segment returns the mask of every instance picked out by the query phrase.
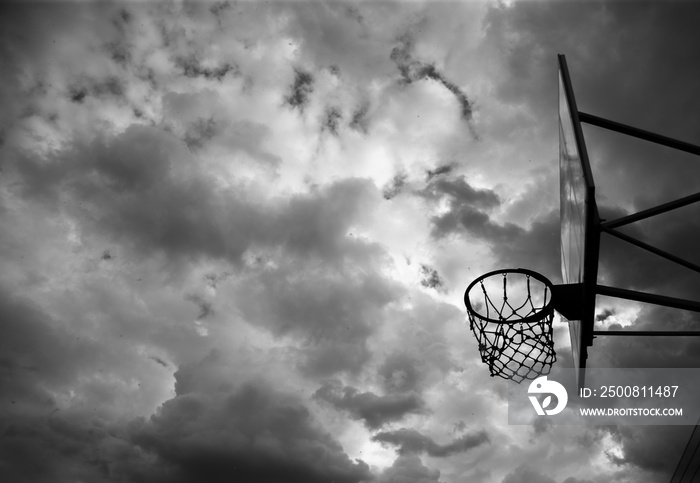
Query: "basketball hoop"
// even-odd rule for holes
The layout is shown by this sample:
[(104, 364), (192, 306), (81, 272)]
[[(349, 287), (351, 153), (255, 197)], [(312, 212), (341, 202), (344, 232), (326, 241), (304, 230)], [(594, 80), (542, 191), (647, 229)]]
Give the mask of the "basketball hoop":
[(548, 279), (534, 271), (523, 269), (503, 269), (484, 274), (472, 282), (466, 290), (464, 298), (470, 321), (470, 328), (476, 337), (482, 361), (488, 365), (492, 377), (497, 376), (517, 382), (549, 374), (552, 365), (556, 360), (553, 337), (552, 324), (554, 313), (552, 298), (553, 285)]

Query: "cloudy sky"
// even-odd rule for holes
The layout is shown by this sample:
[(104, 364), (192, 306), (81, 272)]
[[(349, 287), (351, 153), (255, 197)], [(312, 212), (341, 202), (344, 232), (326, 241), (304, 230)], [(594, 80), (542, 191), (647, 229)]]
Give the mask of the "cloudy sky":
[[(690, 427), (617, 427), (507, 426), (507, 382), (490, 378), (467, 327), (462, 295), (469, 282), (483, 272), (504, 267), (528, 267), (560, 282), (556, 53), (566, 54), (580, 110), (698, 144), (700, 140), (699, 6), (688, 2), (515, 2), (220, 2), (3, 4), (0, 25), (0, 357), (0, 477), (5, 482), (220, 482), (584, 483), (669, 481), (690, 432)], [(700, 163), (692, 156), (585, 127), (603, 218), (612, 218), (699, 191)], [(604, 237), (599, 278), (607, 284), (697, 299), (700, 276)], [(683, 340), (596, 340), (589, 365), (601, 367), (700, 367), (700, 344)], [(689, 207), (625, 229), (695, 263), (700, 236), (699, 209)], [(599, 324), (606, 327), (691, 328), (700, 321), (686, 313), (598, 298)], [(558, 364), (571, 367), (567, 325), (554, 321)]]

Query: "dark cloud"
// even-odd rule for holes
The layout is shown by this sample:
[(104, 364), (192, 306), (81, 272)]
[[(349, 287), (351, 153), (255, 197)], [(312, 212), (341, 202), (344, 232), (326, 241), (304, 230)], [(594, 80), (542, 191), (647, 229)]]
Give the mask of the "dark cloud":
[(674, 470), (692, 430), (692, 426), (617, 426), (617, 427), (606, 428), (621, 447), (622, 457), (607, 455), (611, 462), (619, 466), (630, 465), (645, 470), (650, 473), (650, 477), (656, 478), (660, 481), (667, 481)]
[(111, 16), (111, 23), (120, 37), (123, 37), (127, 35), (127, 29), (132, 25), (133, 15), (132, 11), (129, 10), (125, 7), (123, 7), (118, 10), (113, 12)]
[(375, 429), (389, 422), (397, 421), (412, 413), (419, 413), (423, 411), (423, 402), (419, 396), (413, 393), (391, 394), (380, 396), (370, 392), (361, 392), (357, 389), (350, 386), (344, 386), (338, 381), (334, 380), (324, 384), (313, 396), (328, 403), (339, 410), (347, 411), (354, 419), (362, 420), (368, 428)]
[(541, 218), (534, 221), (527, 229), (510, 222), (500, 224), (493, 221), (489, 213), (502, 204), (498, 196), (493, 190), (473, 188), (463, 177), (453, 179), (435, 178), (419, 194), (431, 202), (448, 201), (449, 211), (432, 218), (432, 233), (437, 239), (463, 233), (485, 241), (491, 247), (494, 254), (504, 265), (525, 266), (542, 273), (549, 277), (559, 277), (560, 224), (558, 212), (552, 212)]
[(78, 145), (47, 160), (27, 158), (15, 164), (15, 174), (19, 176), (19, 186), (24, 195), (40, 200), (64, 201), (63, 209), (69, 210), (81, 223), (83, 230), (96, 229), (143, 254), (164, 252), (176, 259), (205, 256), (237, 262), (254, 240), (267, 246), (283, 246), (296, 255), (312, 255), (336, 260), (378, 252), (378, 248), (365, 242), (347, 237), (347, 226), (378, 193), (367, 180), (346, 180), (308, 194), (295, 196), (286, 203), (268, 207), (264, 215), (262, 207), (251, 202), (244, 192), (217, 188), (211, 177), (190, 163), (190, 155), (173, 135), (156, 128), (134, 125), (112, 140), (98, 139), (86, 145)]
[[(0, 44), (3, 45), (0, 55), (8, 68), (7, 72), (13, 74), (7, 76), (8, 80), (20, 72), (9, 69), (22, 66), (22, 71), (31, 78), (40, 78), (48, 72), (47, 65), (59, 59), (71, 62), (73, 58), (63, 52), (59, 54), (51, 48), (58, 38), (74, 36), (79, 36), (85, 32), (85, 22), (89, 18), (91, 26), (103, 35), (107, 32), (111, 34), (115, 27), (111, 24), (112, 15), (119, 7), (115, 5), (106, 5), (98, 6), (84, 4), (4, 2), (0, 5), (2, 26), (0, 30), (2, 36)], [(77, 48), (76, 52), (84, 52)], [(95, 37), (86, 37), (91, 40)]]
[(580, 87), (582, 70), (586, 69), (593, 75), (602, 75), (612, 57), (609, 45), (602, 45), (610, 41), (611, 36), (601, 35), (584, 43), (580, 41), (581, 35), (592, 28), (601, 29), (600, 18), (607, 14), (608, 8), (604, 2), (587, 3), (577, 2), (570, 4), (545, 4), (519, 5), (513, 4), (512, 8), (499, 4), (490, 4), (483, 22), (486, 39), (481, 46), (487, 56), (497, 58), (502, 62), (507, 73), (495, 78), (498, 99), (504, 102), (525, 103), (538, 120), (542, 120), (545, 129), (556, 133), (556, 121), (550, 114), (556, 111), (557, 78), (555, 69), (556, 53), (566, 53), (575, 82), (575, 87)]
[(105, 45), (105, 49), (112, 59), (118, 64), (124, 67), (131, 62), (132, 56), (129, 46), (125, 42), (121, 41), (113, 41), (115, 42), (110, 42)]
[[(695, 86), (694, 80), (700, 75), (700, 65), (687, 61), (700, 51), (699, 45), (687, 43), (696, 34), (694, 26), (700, 19), (700, 11), (696, 5), (684, 2), (659, 3), (653, 2), (623, 2), (607, 7), (610, 21), (606, 26), (610, 36), (606, 39), (613, 42), (619, 50), (630, 51), (643, 48), (646, 55), (620, 59), (606, 49), (600, 51), (608, 53), (598, 71), (610, 69), (605, 77), (596, 80), (593, 72), (583, 73), (587, 81), (591, 80), (595, 90), (587, 98), (594, 102), (596, 111), (605, 117), (610, 112), (624, 113), (621, 122), (641, 123), (643, 128), (692, 141), (700, 130), (700, 117), (691, 114), (693, 109), (687, 102), (698, 103), (684, 95)], [(685, 187), (693, 189), (679, 177), (681, 185), (667, 186), (665, 191), (670, 194)], [(624, 83), (611, 90), (608, 79), (625, 79)], [(658, 166), (655, 161), (647, 158), (645, 162), (649, 168)], [(647, 72), (645, 76), (630, 76), (628, 72)], [(669, 52), (679, 52), (679, 57), (668, 56)]]
[[(339, 371), (358, 372), (370, 356), (367, 340), (383, 316), (383, 307), (395, 298), (396, 286), (375, 271), (356, 271), (355, 264), (372, 260), (381, 263), (384, 252), (377, 245), (347, 236), (349, 225), (366, 211), (364, 207), (380, 198), (376, 188), (367, 180), (347, 180), (294, 197), (265, 209), (252, 203), (242, 193), (217, 189), (205, 174), (191, 170), (190, 155), (174, 136), (154, 128), (134, 126), (108, 142), (99, 140), (45, 162), (30, 158), (15, 167), (22, 182), (18, 186), (29, 199), (52, 200), (49, 210), (60, 207), (74, 217), (81, 231), (103, 234), (141, 258), (163, 253), (175, 264), (203, 258), (225, 260), (241, 266), (245, 253), (255, 244), (256, 249), (284, 250), (285, 258), (276, 262), (276, 268), (250, 266), (249, 282), (238, 286), (235, 296), (245, 320), (280, 337), (293, 337), (304, 344), (299, 356), (300, 368), (307, 374), (330, 376)], [(200, 317), (210, 314), (210, 307), (202, 301), (193, 300), (198, 304)], [(325, 260), (330, 263), (318, 267), (314, 261)]]
[(443, 74), (437, 71), (434, 65), (430, 64), (425, 66), (421, 72), (425, 76), (440, 83), (454, 95), (460, 105), (462, 119), (471, 120), (473, 116), (471, 103), (467, 97), (456, 84), (446, 79)]
[(553, 425), (552, 420), (545, 417), (539, 417), (534, 419), (532, 424), (533, 434), (533, 440), (540, 439), (544, 435), (551, 429)]
[(419, 194), (428, 199), (436, 201), (446, 196), (451, 203), (456, 205), (469, 204), (479, 209), (491, 209), (499, 206), (501, 202), (497, 194), (493, 190), (473, 188), (467, 181), (464, 176), (453, 179), (448, 179), (442, 178), (431, 181)]
[(587, 450), (591, 450), (602, 442), (604, 437), (607, 437), (607, 433), (604, 428), (598, 427), (589, 427), (573, 436), (573, 440), (580, 448)]
[(197, 294), (186, 294), (185, 299), (194, 303), (198, 307), (199, 311), (197, 315), (196, 320), (202, 320), (208, 317), (214, 313), (211, 303), (205, 300), (204, 298)]
[(433, 218), (433, 235), (437, 238), (442, 238), (454, 233), (464, 231), (472, 235), (492, 242), (501, 244), (511, 240), (524, 229), (512, 223), (500, 225), (492, 221), (488, 213), (480, 209), (466, 199), (458, 199), (454, 198), (450, 211)]
[[(245, 250), (254, 231), (252, 227), (256, 208), (240, 200), (230, 199), (226, 207), (222, 203), (223, 199), (205, 175), (185, 175), (187, 167), (181, 162), (188, 158), (174, 136), (157, 129), (144, 126), (131, 126), (125, 132), (109, 142), (98, 140), (86, 146), (80, 146), (48, 162), (28, 159), (18, 165), (25, 194), (42, 199), (62, 199), (81, 221), (84, 229), (98, 229), (144, 254), (163, 251), (177, 257), (206, 255), (221, 258), (231, 256), (233, 261)], [(83, 209), (87, 205), (101, 216), (94, 217)], [(230, 236), (234, 226), (237, 236)]]
[(336, 64), (341, 67), (344, 81), (365, 83), (372, 79), (389, 74), (391, 66), (387, 61), (386, 50), (386, 43), (376, 38), (376, 30), (386, 32), (386, 27), (382, 28), (376, 19), (400, 14), (401, 8), (397, 5), (383, 4), (375, 6), (350, 4), (341, 2), (335, 2), (320, 4), (305, 2), (295, 2), (285, 7), (286, 14), (285, 33), (291, 37), (297, 39), (303, 46), (299, 53), (303, 60), (303, 65), (323, 67)]
[(373, 184), (368, 180), (350, 178), (310, 193), (291, 197), (274, 219), (273, 237), (294, 254), (306, 254), (310, 252), (329, 260), (341, 261), (353, 259), (357, 256), (369, 256), (373, 253), (378, 254), (379, 247), (361, 242), (347, 236), (349, 227), (353, 221), (362, 217), (369, 206), (380, 198)]
[(302, 113), (309, 101), (309, 96), (313, 91), (314, 80), (311, 74), (301, 69), (295, 69), (295, 74), (294, 81), (291, 87), (291, 93), (285, 97), (285, 102), (293, 108), (298, 108)]
[(16, 415), (10, 423), (5, 420), (3, 437), (0, 441), (0, 474), (9, 481), (90, 481), (98, 483), (110, 481), (151, 481), (155, 483), (175, 483), (197, 481), (221, 482), (241, 479), (245, 481), (292, 481), (357, 483), (370, 480), (372, 476), (367, 465), (360, 461), (351, 461), (339, 445), (318, 423), (297, 397), (275, 390), (261, 383), (247, 383), (234, 389), (208, 393), (197, 392), (179, 395), (165, 402), (153, 416), (146, 420), (138, 419), (122, 425), (111, 424), (75, 413), (67, 414), (53, 413), (39, 420)]
[(234, 63), (227, 62), (217, 67), (211, 67), (203, 66), (200, 60), (194, 55), (176, 58), (175, 62), (182, 70), (184, 75), (191, 78), (202, 77), (206, 79), (214, 79), (221, 82), (225, 76), (229, 73), (235, 76), (240, 75), (239, 67)]
[(225, 272), (220, 274), (213, 273), (209, 273), (204, 276), (204, 278), (207, 282), (207, 285), (214, 289), (216, 289), (219, 283), (229, 278), (232, 274), (228, 272)]
[(384, 199), (389, 200), (393, 198), (399, 194), (404, 186), (408, 175), (401, 173), (394, 176), (390, 182), (384, 187), (382, 191)]
[(108, 78), (90, 83), (88, 88), (92, 94), (98, 97), (108, 95), (116, 97), (120, 97), (124, 95), (125, 87), (122, 79), (115, 77), (108, 77)]
[(349, 5), (342, 5), (345, 9), (346, 14), (351, 18), (359, 23), (359, 24), (363, 24), (365, 20), (359, 10), (355, 6)]
[(434, 177), (439, 176), (444, 174), (448, 174), (456, 167), (452, 164), (445, 165), (439, 166), (433, 170), (426, 170), (426, 177), (428, 182), (432, 180)]
[(282, 159), (277, 155), (270, 152), (270, 141), (275, 137), (270, 125), (262, 122), (256, 122), (246, 119), (232, 119), (231, 114), (224, 109), (228, 102), (224, 96), (212, 90), (205, 90), (194, 92), (176, 93), (170, 92), (163, 97), (163, 108), (169, 123), (175, 132), (181, 132), (186, 142), (195, 147), (200, 147), (207, 141), (207, 147), (230, 154), (244, 153), (256, 164), (264, 168), (276, 168), (282, 164)]
[(249, 323), (268, 330), (278, 337), (292, 337), (303, 342), (303, 351), (300, 355), (300, 369), (308, 375), (319, 377), (328, 376), (344, 371), (355, 373), (361, 370), (371, 356), (366, 342), (384, 316), (382, 312), (388, 303), (397, 296), (396, 289), (389, 281), (375, 273), (357, 274), (349, 267), (320, 270), (311, 263), (307, 266), (296, 264), (284, 264), (276, 270), (263, 269), (253, 278), (238, 287), (235, 299), (241, 312)]
[(229, 1), (225, 0), (225, 1), (216, 2), (212, 4), (209, 10), (213, 15), (218, 17), (220, 15), (225, 11), (231, 8), (232, 7)]
[(367, 116), (369, 111), (370, 105), (369, 101), (365, 101), (353, 112), (349, 126), (351, 129), (367, 134), (368, 130), (369, 121)]
[(125, 8), (122, 8), (119, 13), (119, 16), (121, 20), (124, 24), (130, 24), (133, 18), (132, 14)]
[(444, 285), (444, 282), (436, 270), (426, 265), (421, 264), (421, 274), (422, 276), (421, 285), (427, 288), (441, 289)]
[(339, 124), (342, 119), (342, 113), (339, 107), (334, 106), (330, 106), (326, 108), (322, 122), (322, 128), (329, 131), (333, 136), (338, 136), (338, 132)]
[(169, 365), (167, 362), (160, 358), (156, 356), (149, 356), (149, 360), (150, 359), (162, 366), (168, 369)]
[(71, 87), (70, 90), (69, 94), (71, 101), (78, 103), (80, 103), (83, 101), (87, 94), (87, 90), (84, 88)]
[(269, 127), (263, 124), (246, 121), (237, 122), (228, 124), (221, 123), (219, 140), (223, 141), (225, 146), (234, 149), (242, 150), (250, 155), (255, 161), (260, 163), (262, 166), (277, 167), (282, 164), (282, 159), (278, 156), (267, 151), (266, 145), (270, 138), (272, 133)]
[(501, 482), (502, 483), (557, 483), (554, 479), (546, 475), (527, 465), (522, 465), (517, 468), (505, 476)]
[[(447, 326), (460, 327), (464, 322), (464, 311), (451, 303), (439, 303), (428, 294), (414, 294), (406, 294), (413, 303), (407, 308), (393, 311), (390, 321), (400, 321), (395, 328), (396, 346), (389, 352), (385, 360), (378, 369), (386, 392), (399, 390), (403, 381), (407, 383), (414, 381), (412, 374), (416, 373), (414, 390), (420, 393), (424, 390), (447, 379), (453, 371), (460, 370), (460, 365), (453, 352), (454, 346), (444, 331)], [(403, 386), (406, 391), (409, 386)]]
[(332, 64), (334, 65), (330, 65), (328, 68), (329, 73), (336, 77), (340, 77), (341, 76), (341, 72), (340, 67), (336, 64)]
[(376, 480), (377, 483), (440, 483), (440, 470), (432, 470), (424, 466), (420, 459), (417, 455), (400, 455), (394, 462), (392, 466), (383, 471)]
[(598, 322), (603, 322), (610, 317), (615, 315), (616, 311), (613, 309), (605, 309), (600, 314), (596, 315), (595, 321)]
[(164, 18), (158, 22), (158, 31), (160, 38), (163, 47), (167, 49), (175, 48), (179, 40), (183, 39), (186, 36), (186, 32), (184, 28), (181, 24), (173, 22), (167, 22)]
[(204, 357), (196, 361), (186, 364), (181, 365), (177, 370), (175, 374), (175, 393), (178, 395), (185, 395), (193, 393), (214, 393), (222, 391), (231, 391), (235, 380), (233, 372), (230, 369), (230, 362), (227, 354), (217, 349), (213, 349)]
[[(26, 413), (37, 411), (47, 413), (55, 408), (55, 401), (49, 388), (58, 387), (73, 383), (89, 367), (95, 368), (94, 361), (100, 361), (96, 368), (100, 369), (104, 368), (103, 364), (117, 364), (118, 358), (114, 358), (114, 351), (103, 345), (71, 332), (71, 326), (59, 318), (46, 314), (37, 303), (17, 295), (12, 295), (4, 287), (0, 287), (0, 312), (4, 321), (0, 327), (0, 401), (12, 396)], [(78, 326), (81, 320), (73, 320), (74, 326)]]
[(396, 352), (387, 357), (383, 364), (379, 367), (378, 372), (386, 392), (391, 393), (412, 391), (417, 389), (418, 385), (422, 378), (422, 375), (418, 367), (419, 363), (416, 359), (402, 352)]
[(533, 221), (527, 229), (510, 227), (509, 224), (504, 225), (506, 233), (512, 233), (512, 238), (501, 238), (495, 237), (495, 241), (501, 241), (495, 247), (494, 252), (504, 266), (517, 267), (522, 267), (526, 266), (547, 276), (553, 283), (557, 283), (561, 275), (560, 270), (560, 221), (557, 211), (552, 211)]
[(122, 80), (116, 77), (110, 77), (103, 79), (89, 79), (76, 82), (76, 85), (73, 85), (68, 88), (68, 95), (71, 100), (76, 103), (81, 103), (89, 96), (100, 98), (106, 96), (121, 97), (124, 95), (125, 87)]
[[(4, 408), (0, 420), (3, 431), (0, 441), (0, 475), (4, 481), (150, 481), (156, 483), (175, 483), (207, 480), (215, 482), (239, 479), (246, 481), (335, 481), (353, 483), (370, 480), (372, 476), (367, 465), (360, 461), (351, 461), (338, 442), (321, 427), (299, 397), (274, 388), (263, 382), (241, 382), (240, 373), (233, 374), (230, 358), (214, 351), (200, 361), (179, 368), (175, 375), (176, 393), (149, 418), (113, 421), (104, 418), (100, 402), (84, 398), (76, 386), (79, 370), (95, 365), (95, 361), (113, 362), (97, 349), (91, 354), (85, 352), (86, 343), (73, 341), (55, 322), (47, 324), (40, 313), (3, 297), (0, 301), (1, 312), (10, 318), (10, 327), (1, 327), (0, 402)], [(70, 384), (80, 402), (60, 409), (48, 389)], [(168, 367), (160, 357), (150, 356), (151, 360)], [(29, 371), (28, 364), (39, 369)]]
[(213, 394), (191, 393), (181, 394), (163, 404), (158, 413), (147, 421), (132, 425), (130, 439), (144, 451), (154, 456), (163, 464), (173, 482), (200, 480), (221, 482), (233, 479), (245, 481), (292, 481), (356, 483), (370, 478), (369, 467), (362, 462), (352, 462), (333, 438), (321, 428), (298, 398), (272, 389), (262, 383), (247, 383), (231, 391), (223, 391)]
[(184, 141), (189, 148), (193, 150), (199, 149), (203, 147), (205, 143), (215, 137), (220, 132), (220, 127), (213, 117), (209, 117), (208, 119), (198, 118), (190, 127), (185, 134)]
[(136, 466), (134, 446), (120, 441), (111, 434), (110, 427), (98, 418), (91, 419), (72, 414), (48, 413), (43, 418), (32, 418), (21, 415), (14, 415), (11, 422), (5, 420), (3, 438), (0, 439), (0, 474), (4, 481), (71, 481), (80, 480), (100, 483), (127, 476), (115, 468), (125, 459)]
[(467, 121), (471, 121), (473, 116), (471, 103), (467, 96), (457, 85), (445, 78), (443, 74), (437, 70), (434, 64), (421, 62), (413, 58), (414, 42), (413, 36), (409, 33), (405, 33), (400, 39), (400, 45), (393, 48), (390, 56), (391, 60), (395, 62), (401, 75), (401, 79), (404, 84), (409, 84), (427, 78), (438, 82), (454, 95), (460, 105), (461, 111), (461, 117)]
[(402, 82), (409, 84), (419, 77), (416, 70), (422, 68), (422, 63), (412, 60), (413, 38), (410, 34), (406, 33), (399, 39), (400, 45), (393, 48), (390, 55), (390, 59), (394, 61), (402, 77)]
[(399, 454), (424, 453), (433, 457), (446, 457), (465, 452), (490, 442), (488, 434), (484, 431), (469, 433), (461, 436), (449, 443), (442, 445), (437, 443), (431, 438), (411, 429), (402, 428), (398, 430), (382, 432), (375, 434), (371, 440), (393, 445), (398, 447)]
[[(3, 287), (0, 291), (0, 313), (3, 319), (0, 330), (0, 404), (3, 408), (0, 418), (2, 433), (0, 440), (0, 480), (5, 481), (89, 481), (99, 483), (107, 481), (163, 481), (149, 477), (149, 471), (142, 473), (143, 468), (153, 469), (152, 463), (144, 460), (141, 451), (127, 439), (122, 423), (112, 424), (114, 414), (123, 414), (124, 407), (137, 406), (150, 387), (131, 387), (134, 381), (147, 381), (149, 369), (140, 355), (125, 349), (133, 344), (120, 345), (121, 339), (112, 336), (112, 331), (120, 327), (119, 314), (108, 310), (100, 312), (88, 303), (79, 307), (90, 307), (89, 321), (84, 320), (78, 307), (67, 320), (58, 313), (47, 314), (38, 304), (23, 297), (9, 295)], [(75, 304), (70, 288), (63, 288), (66, 298)], [(133, 346), (143, 347), (148, 344), (147, 338), (140, 338)], [(103, 319), (109, 321), (94, 332), (93, 326)], [(93, 294), (91, 287), (87, 286), (80, 295)]]

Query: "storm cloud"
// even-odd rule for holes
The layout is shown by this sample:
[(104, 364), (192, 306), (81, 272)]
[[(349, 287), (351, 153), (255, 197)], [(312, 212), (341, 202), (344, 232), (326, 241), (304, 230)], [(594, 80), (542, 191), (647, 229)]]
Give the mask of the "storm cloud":
[(466, 434), (457, 438), (452, 442), (445, 444), (438, 444), (431, 438), (411, 429), (402, 428), (398, 430), (382, 432), (376, 434), (371, 438), (375, 441), (397, 446), (400, 454), (423, 453), (433, 457), (447, 457), (452, 455), (466, 452), (483, 444), (490, 442), (490, 439), (487, 433), (483, 431)]
[(258, 481), (274, 481), (281, 478), (297, 481), (325, 481), (358, 482), (369, 478), (369, 468), (365, 464), (351, 461), (334, 440), (315, 423), (308, 409), (296, 398), (273, 390), (261, 383), (250, 383), (241, 386), (228, 393), (202, 394), (197, 392), (180, 395), (165, 403), (157, 414), (148, 421), (133, 423), (130, 429), (132, 441), (145, 451), (157, 456), (169, 469), (167, 473), (172, 481), (189, 481), (193, 478), (205, 478), (209, 481), (227, 481), (232, 477)]
[[(690, 427), (577, 427), (543, 423), (519, 427), (506, 425), (506, 382), (490, 378), (465, 319), (463, 289), (480, 274), (499, 268), (524, 266), (560, 282), (559, 190), (556, 53), (566, 54), (580, 110), (699, 145), (697, 35), (700, 10), (693, 2), (335, 2), (2, 3), (0, 18), (0, 102), (0, 433), (0, 478), (4, 481), (279, 481), (561, 483), (668, 481), (689, 434)], [(584, 125), (601, 216), (609, 221), (698, 191), (699, 165), (692, 156)], [(695, 300), (699, 289), (697, 275), (603, 234), (599, 283)], [(697, 367), (700, 363), (697, 339), (597, 338), (588, 353), (591, 367)], [(700, 229), (697, 206), (691, 205), (619, 230), (696, 263)], [(600, 297), (596, 324), (607, 329), (694, 330), (700, 322), (695, 314)], [(554, 323), (558, 364), (572, 364), (566, 324)]]
[(389, 422), (400, 420), (409, 414), (421, 413), (425, 405), (420, 397), (413, 393), (395, 394), (390, 394), (383, 396), (379, 396), (371, 392), (361, 392), (352, 386), (344, 386), (338, 381), (332, 381), (325, 384), (315, 392), (315, 397), (328, 403), (339, 410), (348, 412), (352, 417), (363, 421), (368, 428), (375, 429), (380, 427)]

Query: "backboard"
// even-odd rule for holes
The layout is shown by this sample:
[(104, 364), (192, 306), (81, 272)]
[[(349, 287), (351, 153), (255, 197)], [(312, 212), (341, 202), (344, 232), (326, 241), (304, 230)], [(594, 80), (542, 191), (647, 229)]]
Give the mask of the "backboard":
[(593, 179), (565, 57), (559, 54), (559, 142), (560, 188), (561, 250), (561, 264), (563, 284), (582, 284), (584, 301), (581, 320), (568, 320), (574, 364), (579, 369), (577, 384), (581, 387), (584, 381), (587, 353), (587, 347), (592, 344), (592, 338), (598, 258), (599, 233), (596, 228), (598, 217)]
[[(581, 126), (582, 122), (700, 156), (699, 146), (578, 111), (565, 57), (559, 54), (558, 85), (559, 156), (560, 172), (561, 264), (563, 284), (553, 284), (540, 274), (526, 269), (500, 269), (483, 275), (472, 282), (467, 289), (464, 300), (470, 322), (470, 328), (478, 341), (482, 362), (488, 364), (492, 375), (520, 382), (548, 372), (556, 359), (552, 329), (555, 310), (569, 324), (572, 353), (578, 388), (584, 387), (588, 352), (595, 336), (647, 336), (670, 337), (700, 336), (700, 331), (630, 330), (594, 330), (596, 295), (603, 295), (700, 313), (700, 302), (597, 284), (598, 264), (601, 232), (608, 234), (661, 257), (700, 273), (700, 266), (616, 230), (620, 226), (661, 214), (700, 201), (700, 192), (616, 219), (601, 222), (596, 204), (593, 177)], [(532, 285), (539, 281), (544, 288), (543, 297), (533, 296)], [(472, 290), (478, 283), (476, 299), (471, 300)], [(512, 297), (519, 291), (528, 295), (524, 298)], [(486, 279), (496, 285), (486, 287)], [(516, 276), (525, 276), (519, 284)]]

